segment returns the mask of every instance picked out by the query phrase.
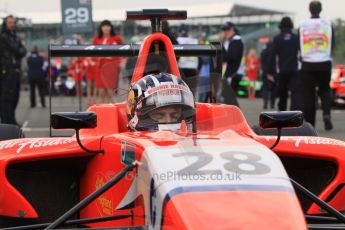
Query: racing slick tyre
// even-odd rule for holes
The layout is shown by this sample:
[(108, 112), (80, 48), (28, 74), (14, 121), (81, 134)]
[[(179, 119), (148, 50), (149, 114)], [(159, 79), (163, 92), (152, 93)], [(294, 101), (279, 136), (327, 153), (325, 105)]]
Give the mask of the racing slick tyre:
[(10, 124), (0, 124), (0, 141), (13, 139), (22, 138), (24, 137), (24, 134), (22, 130), (19, 126)]
[[(318, 136), (318, 135), (314, 127), (309, 123), (304, 121), (302, 126), (297, 128), (290, 128), (282, 129), (282, 136)], [(277, 130), (275, 129), (263, 129), (260, 127), (256, 125), (255, 124), (252, 128), (254, 132), (258, 135), (263, 136), (276, 136), (277, 134)]]

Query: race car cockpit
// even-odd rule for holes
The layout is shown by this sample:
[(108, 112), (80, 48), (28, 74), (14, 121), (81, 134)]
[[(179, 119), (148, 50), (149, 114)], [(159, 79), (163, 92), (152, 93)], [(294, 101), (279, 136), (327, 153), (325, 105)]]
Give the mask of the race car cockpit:
[[(181, 44), (173, 46), (168, 36), (161, 32), (161, 20), (182, 20), (187, 18), (187, 11), (170, 11), (166, 9), (150, 9), (140, 11), (127, 11), (127, 20), (151, 20), (152, 34), (146, 37), (143, 41), (141, 45), (136, 44), (116, 45), (76, 45), (72, 46), (64, 45), (50, 45), (48, 58), (53, 57), (74, 57), (72, 56), (101, 57), (117, 56), (126, 57), (136, 57), (136, 61), (131, 80), (130, 88), (128, 92), (128, 102), (125, 111), (128, 122), (123, 121), (123, 110), (120, 114), (112, 132), (122, 132), (126, 130), (159, 130), (163, 129), (174, 130), (178, 129), (182, 120), (185, 121), (187, 126), (195, 131), (196, 129), (196, 107), (193, 95), (186, 83), (181, 80), (181, 76), (176, 56), (206, 56), (210, 57), (211, 68), (210, 71), (210, 88), (204, 101), (215, 102), (215, 93), (217, 89), (217, 80), (221, 75), (221, 45), (217, 43), (205, 45), (189, 45)], [(170, 120), (161, 120), (162, 111), (167, 108), (172, 109), (172, 115)], [(122, 127), (124, 123), (129, 123), (127, 127)], [(100, 120), (101, 113), (97, 113)], [(116, 107), (122, 107), (118, 103)], [(107, 128), (109, 131), (109, 124)]]

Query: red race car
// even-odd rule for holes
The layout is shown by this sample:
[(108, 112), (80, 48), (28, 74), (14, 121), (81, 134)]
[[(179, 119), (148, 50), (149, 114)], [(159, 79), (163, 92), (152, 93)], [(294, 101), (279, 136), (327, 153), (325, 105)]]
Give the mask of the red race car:
[(345, 75), (344, 66), (342, 65), (337, 65), (335, 70), (331, 81), (330, 86), (332, 90), (332, 100), (335, 105), (345, 105)]
[[(342, 213), (345, 209), (345, 142), (316, 136), (315, 132), (310, 126), (303, 124), (303, 114), (299, 112), (268, 112), (260, 114), (260, 125), (262, 130), (250, 128), (240, 109), (235, 106), (212, 103), (195, 103), (191, 98), (190, 90), (181, 79), (175, 56), (212, 56), (215, 71), (221, 66), (220, 45), (172, 45), (168, 37), (160, 32), (160, 19), (186, 19), (186, 11), (144, 10), (127, 12), (127, 19), (145, 20), (151, 19), (153, 31), (140, 45), (82, 46), (50, 46), (51, 56), (138, 56), (133, 75), (127, 103), (92, 105), (87, 112), (57, 113), (51, 115), (51, 126), (56, 129), (76, 129), (76, 135), (71, 137), (23, 138), (19, 130), (9, 126), (0, 126), (1, 131), (7, 130), (7, 136), (2, 134), (1, 138), (6, 140), (0, 142), (0, 227), (18, 226), (11, 229), (52, 229), (67, 226), (77, 228), (147, 229), (331, 229), (344, 227), (345, 217)], [(164, 49), (169, 73), (158, 73), (146, 75), (146, 68), (152, 49), (155, 55)], [(183, 102), (184, 107), (169, 112), (169, 116), (176, 117), (176, 122), (159, 122), (165, 116), (155, 110), (143, 110), (158, 103), (163, 106), (166, 100), (174, 101), (174, 107)], [(277, 129), (277, 136), (267, 135), (266, 129)], [(152, 123), (151, 111), (156, 111), (157, 123)], [(212, 100), (214, 87), (211, 83), (210, 96)], [(154, 124), (158, 130), (150, 129), (149, 124)]]

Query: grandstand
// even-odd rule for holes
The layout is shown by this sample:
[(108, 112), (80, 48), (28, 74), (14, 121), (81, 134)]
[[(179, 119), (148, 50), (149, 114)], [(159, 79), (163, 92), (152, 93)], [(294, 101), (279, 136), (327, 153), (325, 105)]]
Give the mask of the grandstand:
[[(211, 40), (218, 40), (221, 25), (227, 21), (232, 21), (237, 25), (246, 44), (255, 47), (260, 39), (264, 37), (270, 37), (276, 33), (278, 23), (283, 16), (292, 15), (291, 13), (260, 8), (239, 4), (235, 4), (230, 2), (202, 4), (188, 7), (188, 19), (185, 21), (172, 21), (170, 24), (172, 31), (176, 33), (179, 27), (182, 23), (188, 26), (195, 36), (206, 35)], [(26, 41), (28, 48), (35, 44), (43, 48), (47, 47), (48, 43), (63, 43), (66, 38), (62, 33), (61, 23), (47, 24), (37, 24), (25, 23), (18, 29), (20, 34)], [(149, 33), (150, 27), (148, 23), (143, 21), (136, 22), (119, 20), (112, 21), (117, 31), (121, 33), (126, 42), (132, 42), (132, 37), (140, 37)], [(94, 34), (85, 34), (86, 40), (89, 41)], [(94, 28), (96, 29), (100, 22), (94, 22)], [(21, 19), (25, 22), (30, 22), (30, 19)], [(180, 10), (184, 7), (175, 8)], [(200, 12), (208, 12), (206, 14)]]

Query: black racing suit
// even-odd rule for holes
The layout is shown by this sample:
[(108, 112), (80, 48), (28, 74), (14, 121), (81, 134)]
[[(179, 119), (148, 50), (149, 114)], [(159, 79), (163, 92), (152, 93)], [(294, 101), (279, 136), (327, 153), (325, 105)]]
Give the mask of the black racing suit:
[[(279, 101), (278, 107), (279, 111), (283, 111), (287, 110), (288, 91), (291, 91), (291, 103), (290, 110), (302, 110), (300, 91), (300, 78), (298, 74), (298, 55), (299, 47), (298, 38), (296, 34), (292, 33), (292, 30), (287, 28), (282, 28), (280, 34), (276, 35), (273, 41), (271, 53), (270, 55), (269, 74), (273, 75), (276, 71), (278, 73), (277, 78), (277, 85), (278, 89)], [(275, 69), (278, 65), (278, 70)]]
[(225, 47), (223, 42), (223, 61), (227, 66), (223, 77), (222, 86), (222, 95), (224, 98), (224, 103), (227, 104), (238, 105), (236, 97), (236, 93), (238, 84), (242, 77), (238, 73), (241, 63), (243, 55), (244, 48), (242, 40), (240, 35), (236, 34), (231, 38), (229, 39), (227, 47)]
[(2, 123), (13, 124), (17, 124), (15, 117), (15, 110), (17, 106), (19, 100), (20, 84), (20, 78), (21, 74), (20, 70), (21, 64), (21, 58), (25, 57), (26, 51), (25, 47), (22, 44), (20, 40), (15, 33), (7, 30), (3, 30), (0, 35), (0, 54), (1, 52), (0, 61), (1, 68), (0, 79), (0, 115)]
[(37, 85), (41, 101), (42, 107), (45, 107), (45, 93), (46, 85), (45, 74), (43, 70), (44, 61), (43, 57), (38, 54), (38, 52), (34, 51), (33, 50), (27, 60), (28, 68), (28, 76), (30, 87), (30, 97), (31, 107), (35, 107), (36, 105), (36, 87)]
[[(275, 106), (275, 92), (276, 94), (275, 87), (275, 82), (268, 79), (269, 65), (269, 61), (270, 53), (272, 48), (272, 44), (270, 41), (267, 45), (267, 47), (262, 50), (261, 55), (261, 64), (262, 76), (263, 84), (262, 95), (264, 103), (264, 109), (267, 109), (269, 102), (272, 110)], [(272, 74), (275, 80), (276, 73)]]

